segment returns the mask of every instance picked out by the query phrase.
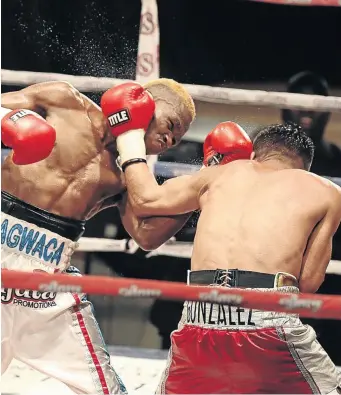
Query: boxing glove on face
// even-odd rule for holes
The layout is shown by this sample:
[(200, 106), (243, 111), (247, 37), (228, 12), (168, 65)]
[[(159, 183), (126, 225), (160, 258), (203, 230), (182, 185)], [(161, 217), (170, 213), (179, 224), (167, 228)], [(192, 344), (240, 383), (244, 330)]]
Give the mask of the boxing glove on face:
[(101, 99), (101, 106), (103, 113), (107, 118), (109, 127), (112, 133), (116, 137), (128, 131), (136, 129), (141, 129), (146, 130), (153, 116), (155, 108), (155, 103), (150, 93), (146, 90), (139, 83), (129, 82), (117, 86), (110, 89), (104, 93)]
[(22, 110), (10, 110), (1, 120), (1, 134), (2, 142), (7, 146), (13, 149), (13, 155), (12, 159), (15, 164), (20, 165), (25, 165), (34, 163), (46, 159), (50, 154), (54, 146), (56, 139), (56, 130), (41, 117), (33, 111), (20, 109)]
[(206, 137), (203, 148), (204, 154), (204, 165), (207, 166), (214, 164), (225, 164), (238, 159), (249, 159), (253, 150), (253, 146), (250, 138), (244, 130), (237, 124), (233, 122), (224, 122), (217, 125)]
[(155, 103), (150, 93), (139, 84), (134, 82), (128, 82), (112, 88), (105, 92), (101, 99), (101, 107), (104, 115), (106, 116), (111, 133), (117, 138), (117, 146), (121, 160), (121, 165), (130, 160), (140, 158), (145, 160), (146, 156), (146, 150), (144, 140), (144, 133), (152, 119), (155, 109)]

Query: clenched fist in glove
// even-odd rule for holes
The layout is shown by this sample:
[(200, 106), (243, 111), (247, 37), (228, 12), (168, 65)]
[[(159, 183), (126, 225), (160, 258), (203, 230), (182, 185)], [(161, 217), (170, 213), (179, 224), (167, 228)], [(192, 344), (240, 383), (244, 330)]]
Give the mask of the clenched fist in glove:
[(17, 110), (12, 110), (1, 108), (1, 138), (3, 143), (7, 146), (13, 149), (13, 155), (12, 159), (15, 164), (20, 165), (25, 165), (34, 163), (46, 159), (50, 154), (54, 146), (56, 139), (56, 132), (54, 128), (46, 122), (43, 118), (33, 111), (21, 109)]
[(215, 164), (225, 164), (238, 159), (249, 159), (253, 150), (253, 146), (250, 138), (244, 130), (237, 124), (233, 122), (222, 122), (215, 127), (206, 137), (203, 148), (204, 154), (204, 165), (209, 166)]
[(112, 88), (105, 92), (101, 99), (101, 106), (103, 113), (106, 117), (112, 134), (117, 138), (117, 147), (120, 157), (121, 166), (124, 171), (124, 164), (146, 160), (146, 150), (144, 140), (144, 134), (152, 119), (155, 108), (155, 103), (150, 93), (143, 88), (140, 84), (133, 82), (128, 82)]

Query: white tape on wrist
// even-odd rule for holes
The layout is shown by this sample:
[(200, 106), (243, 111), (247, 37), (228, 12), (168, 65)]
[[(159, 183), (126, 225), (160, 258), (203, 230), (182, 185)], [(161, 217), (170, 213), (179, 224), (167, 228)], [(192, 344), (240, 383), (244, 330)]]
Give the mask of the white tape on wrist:
[(1, 119), (6, 116), (6, 115), (12, 111), (11, 109), (8, 109), (1, 106), (0, 113), (0, 119)]
[(23, 117), (24, 116), (29, 115), (33, 115), (40, 119), (44, 120), (44, 118), (42, 117), (37, 113), (33, 111), (25, 109), (17, 109), (13, 110), (2, 107), (1, 106), (0, 115), (0, 119), (1, 119), (11, 112), (13, 112), (13, 119), (14, 121)]
[(117, 137), (116, 141), (118, 150), (120, 157), (120, 161), (121, 165), (127, 161), (132, 159), (139, 158), (146, 159), (146, 149), (144, 140), (145, 132), (143, 129), (138, 129), (136, 130), (132, 130), (125, 133)]

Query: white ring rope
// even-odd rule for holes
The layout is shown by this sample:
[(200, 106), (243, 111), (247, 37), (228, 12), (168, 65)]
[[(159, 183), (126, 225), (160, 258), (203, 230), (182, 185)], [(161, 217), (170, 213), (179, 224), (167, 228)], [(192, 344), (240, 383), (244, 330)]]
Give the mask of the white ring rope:
[[(193, 85), (183, 84), (195, 100), (207, 102), (240, 105), (265, 106), (266, 107), (322, 111), (341, 112), (341, 97), (327, 97), (323, 96), (278, 92), (270, 92), (258, 90), (249, 90), (207, 86), (201, 85)], [(62, 74), (37, 72), (8, 70), (2, 69), (1, 71), (2, 85), (8, 85), (27, 86), (37, 83), (51, 81), (67, 81), (77, 89), (82, 92), (101, 92), (106, 90), (113, 86), (123, 83), (128, 80), (100, 77), (82, 76), (78, 76)]]
[[(76, 251), (91, 252), (118, 252), (130, 254), (135, 254), (139, 249), (138, 244), (132, 239), (122, 239), (120, 240), (116, 239), (94, 238), (83, 237), (79, 241), (79, 246)], [(183, 242), (172, 239), (161, 246), (157, 249), (146, 253), (145, 258), (148, 258), (156, 256), (167, 256), (190, 259), (192, 255), (193, 243), (191, 242)], [(341, 275), (341, 261), (335, 260), (331, 260), (327, 269), (327, 274), (336, 274)]]

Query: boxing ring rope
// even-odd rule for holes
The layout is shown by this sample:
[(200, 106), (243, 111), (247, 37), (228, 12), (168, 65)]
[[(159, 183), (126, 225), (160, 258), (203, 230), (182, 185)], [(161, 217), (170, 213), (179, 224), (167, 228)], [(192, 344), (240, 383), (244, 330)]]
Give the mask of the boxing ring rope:
[(85, 276), (81, 277), (62, 274), (32, 273), (2, 269), (2, 287), (19, 289), (25, 283), (25, 290), (35, 290), (41, 292), (71, 292), (128, 297), (149, 298), (172, 300), (186, 300), (224, 304), (229, 304), (250, 308), (299, 314), (303, 317), (337, 319), (341, 319), (341, 296), (302, 294), (288, 294), (280, 292), (262, 292), (251, 290), (211, 286), (212, 287), (186, 285), (181, 283), (151, 280), (144, 280), (129, 278), (109, 278), (105, 276)]
[[(84, 237), (79, 240), (79, 246), (77, 251), (88, 252), (119, 252), (129, 254), (135, 254), (140, 249), (137, 243), (132, 239), (120, 239), (92, 238)], [(157, 256), (166, 256), (179, 258), (190, 259), (192, 255), (193, 243), (191, 242), (185, 242), (173, 240), (170, 240), (155, 250), (146, 252), (144, 257), (148, 259), (149, 258)], [(327, 273), (341, 275), (341, 261), (335, 260), (331, 260), (327, 269)]]
[[(280, 92), (271, 92), (259, 90), (249, 90), (207, 86), (201, 85), (192, 85), (184, 84), (193, 99), (206, 102), (239, 105), (264, 106), (274, 108), (285, 108), (290, 109), (341, 112), (341, 97), (310, 95)], [(54, 81), (67, 81), (77, 89), (82, 92), (103, 92), (111, 87), (127, 81), (125, 80), (112, 78), (85, 76), (78, 76), (62, 74), (24, 71), (18, 71), (1, 69), (1, 73), (2, 85), (26, 86), (41, 82)]]

